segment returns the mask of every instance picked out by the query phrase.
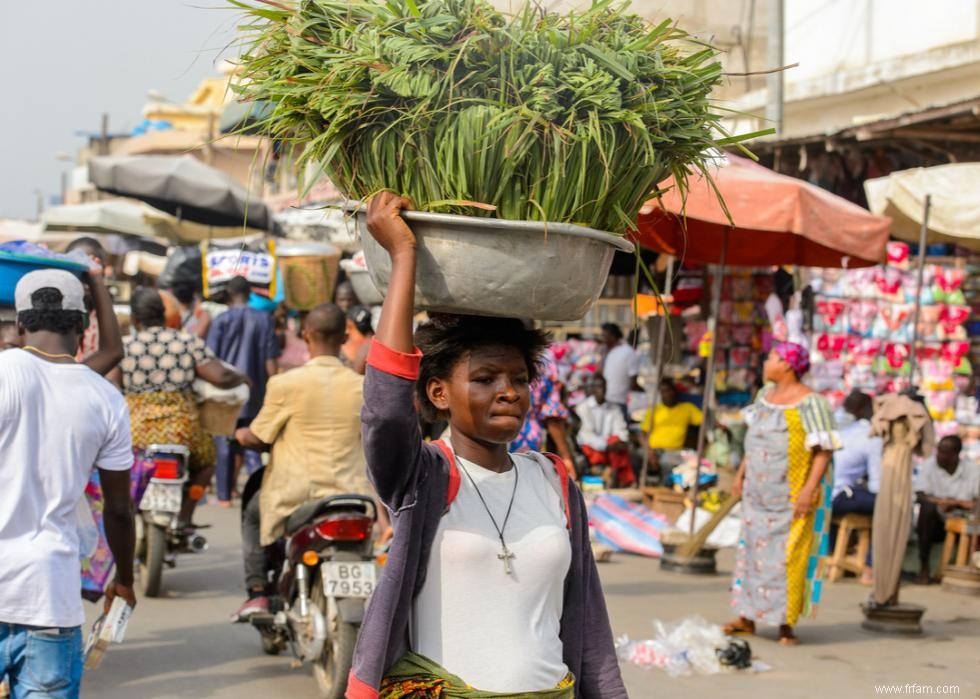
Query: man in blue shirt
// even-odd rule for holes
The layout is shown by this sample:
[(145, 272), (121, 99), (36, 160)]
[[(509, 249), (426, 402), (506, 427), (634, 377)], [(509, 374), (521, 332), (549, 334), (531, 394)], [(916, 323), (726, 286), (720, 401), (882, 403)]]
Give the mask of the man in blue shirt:
[[(856, 390), (846, 398), (844, 405), (845, 416), (840, 420), (839, 434), (844, 447), (834, 454), (833, 515), (858, 514), (873, 515), (876, 496), (879, 489), (883, 440), (879, 437), (872, 437), (870, 420), (873, 412), (871, 396)], [(861, 580), (863, 584), (871, 584), (871, 554), (870, 549)]]
[[(231, 365), (249, 377), (252, 385), (249, 399), (239, 415), (238, 426), (243, 427), (251, 423), (263, 405), (267, 380), (278, 372), (277, 360), (282, 350), (276, 338), (274, 318), (269, 314), (249, 307), (250, 283), (240, 275), (228, 283), (229, 309), (213, 320), (206, 342), (219, 359)], [(230, 503), (240, 467), (236, 460), (237, 453), (242, 453), (247, 472), (251, 474), (262, 466), (259, 452), (241, 449), (236, 443), (224, 438), (217, 438), (216, 486), (219, 503), (226, 506)]]

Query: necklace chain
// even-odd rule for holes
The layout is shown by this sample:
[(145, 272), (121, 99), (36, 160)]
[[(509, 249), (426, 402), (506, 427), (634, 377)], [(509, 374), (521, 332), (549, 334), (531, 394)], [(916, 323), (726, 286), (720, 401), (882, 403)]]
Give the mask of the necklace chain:
[(53, 359), (64, 358), (74, 361), (75, 359), (74, 355), (63, 353), (49, 353), (31, 345), (27, 345), (22, 349), (28, 350), (42, 356)]
[(519, 476), (519, 471), (515, 462), (511, 460), (514, 476), (514, 486), (502, 526), (498, 526), (497, 522), (483, 495), (469, 471), (461, 462), (457, 466), (463, 471), (474, 488), (498, 535), (501, 545), (501, 552), (498, 556), (504, 563), (505, 574), (511, 575), (510, 559), (515, 558), (514, 554), (507, 547), (504, 534), (516, 496)]

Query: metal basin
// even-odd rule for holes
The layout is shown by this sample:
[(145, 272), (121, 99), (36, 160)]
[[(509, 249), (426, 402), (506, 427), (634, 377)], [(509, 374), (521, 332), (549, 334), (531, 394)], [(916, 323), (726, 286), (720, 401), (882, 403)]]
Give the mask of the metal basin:
[(342, 260), (340, 264), (347, 276), (359, 301), (364, 305), (373, 306), (382, 304), (384, 297), (375, 285), (368, 271), (359, 267), (350, 260)]
[[(599, 296), (605, 283), (615, 251), (632, 252), (635, 247), (626, 239), (589, 228), (568, 224), (516, 221), (421, 212), (403, 212), (418, 241), (416, 307), (437, 312), (525, 318), (554, 321), (573, 321), (583, 317)], [(386, 293), (391, 272), (389, 255), (366, 230), (366, 213), (360, 209), (355, 216), (368, 267), (375, 284), (382, 293)]]

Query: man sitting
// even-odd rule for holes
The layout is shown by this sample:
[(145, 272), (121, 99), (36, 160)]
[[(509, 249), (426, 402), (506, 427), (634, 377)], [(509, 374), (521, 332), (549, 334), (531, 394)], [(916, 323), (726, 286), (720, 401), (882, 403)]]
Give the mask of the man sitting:
[(916, 528), (919, 548), (920, 572), (916, 581), (920, 584), (930, 583), (930, 557), (932, 544), (944, 541), (945, 535), (945, 519), (955, 510), (972, 510), (976, 505), (980, 483), (980, 468), (973, 462), (960, 458), (963, 445), (959, 436), (948, 436), (939, 441), (935, 455), (922, 463), (916, 485), (917, 497), (920, 507)]
[[(879, 486), (883, 445), (883, 438), (870, 436), (873, 405), (871, 398), (865, 393), (855, 390), (844, 401), (845, 415), (838, 430), (843, 447), (834, 457), (833, 515), (857, 514), (872, 515)], [(862, 584), (872, 584), (870, 549), (861, 578)]]
[(651, 469), (655, 472), (659, 471), (661, 484), (666, 483), (675, 467), (681, 463), (680, 451), (684, 449), (689, 427), (701, 425), (702, 413), (693, 403), (680, 401), (676, 386), (670, 379), (664, 378), (659, 385), (660, 400), (655, 409), (647, 411), (642, 424), (643, 431), (650, 434), (649, 443)]
[(360, 415), (363, 404), (363, 378), (341, 363), (339, 355), (346, 338), (346, 316), (335, 304), (325, 304), (311, 310), (303, 322), (303, 337), (308, 346), (311, 358), (305, 365), (271, 378), (260, 411), (250, 426), (239, 429), (234, 437), (243, 447), (258, 450), (271, 449), (271, 460), (265, 471), (260, 492), (249, 501), (243, 513), (242, 532), (248, 599), (233, 617), (233, 621), (246, 621), (250, 615), (268, 610), (264, 548), (283, 536), (287, 518), (305, 503), (332, 495), (349, 494), (370, 494), (362, 445)]
[(577, 440), (590, 465), (603, 467), (603, 477), (608, 487), (630, 486), (635, 480), (629, 453), (629, 431), (620, 406), (606, 401), (606, 381), (600, 374), (592, 378), (589, 397), (575, 409), (581, 422), (581, 426), (577, 436)]

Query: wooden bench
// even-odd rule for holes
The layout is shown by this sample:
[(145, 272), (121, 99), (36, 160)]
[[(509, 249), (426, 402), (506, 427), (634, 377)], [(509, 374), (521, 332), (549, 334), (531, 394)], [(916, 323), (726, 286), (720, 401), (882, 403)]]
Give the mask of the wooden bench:
[(945, 522), (946, 535), (943, 546), (939, 574), (940, 578), (943, 576), (948, 565), (955, 545), (956, 551), (955, 566), (967, 566), (971, 538), (967, 532), (967, 520), (963, 517), (948, 517)]
[[(825, 556), (821, 561), (824, 577), (831, 582), (837, 581), (847, 572), (851, 572), (858, 576), (862, 574), (871, 544), (872, 517), (868, 515), (854, 514), (848, 514), (833, 518), (833, 526), (839, 527), (832, 556)], [(857, 545), (854, 554), (848, 555), (850, 537), (853, 532), (857, 532)]]

